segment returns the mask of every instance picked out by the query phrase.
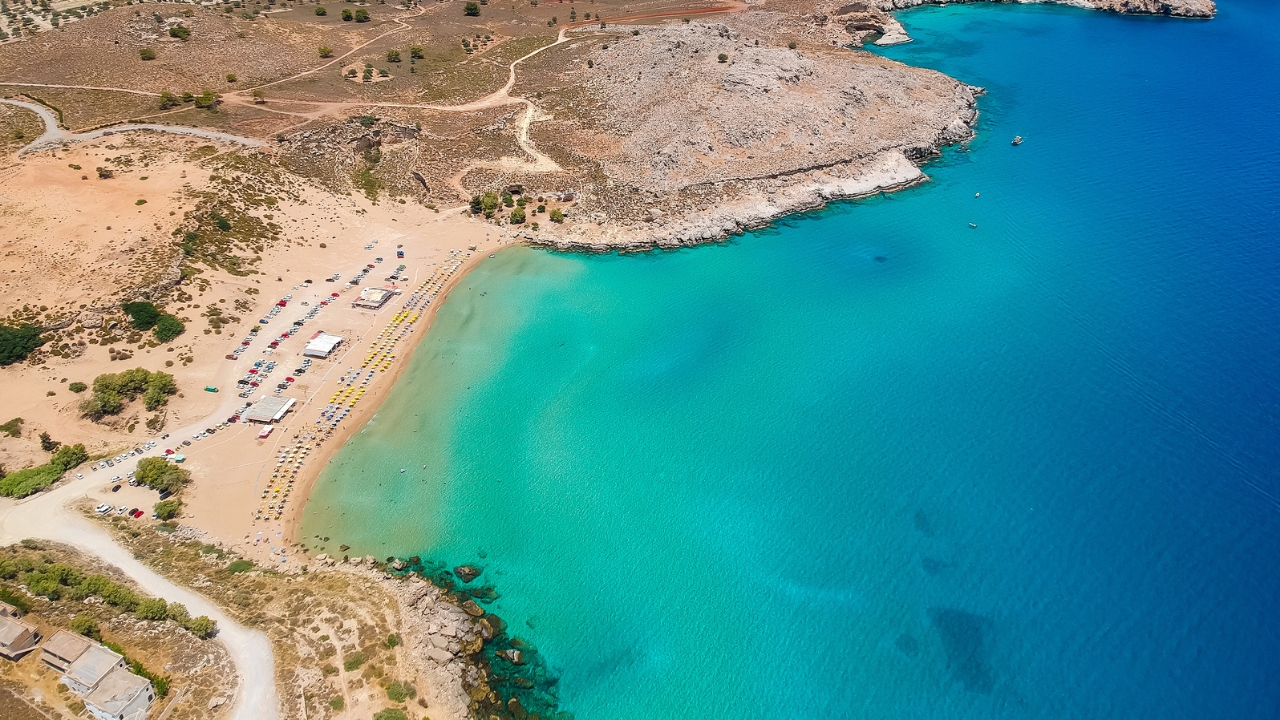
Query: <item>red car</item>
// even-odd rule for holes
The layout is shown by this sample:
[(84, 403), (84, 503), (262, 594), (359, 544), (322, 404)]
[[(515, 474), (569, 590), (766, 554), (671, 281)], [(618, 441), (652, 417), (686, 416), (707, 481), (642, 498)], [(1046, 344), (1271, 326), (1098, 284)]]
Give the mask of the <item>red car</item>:
[(295, 382), (295, 378), (291, 377), (286, 377), (284, 381), (290, 383)]
[(134, 518), (141, 518), (144, 514), (142, 510), (135, 508), (129, 514)]
[(171, 449), (165, 449), (164, 454), (169, 455), (175, 454), (175, 451)]

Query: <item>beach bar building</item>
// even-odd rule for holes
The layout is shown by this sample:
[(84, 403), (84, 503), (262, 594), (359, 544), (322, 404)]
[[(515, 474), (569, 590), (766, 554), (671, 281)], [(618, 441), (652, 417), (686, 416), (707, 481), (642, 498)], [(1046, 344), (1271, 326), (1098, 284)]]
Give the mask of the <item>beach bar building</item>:
[(371, 287), (365, 289), (360, 292), (358, 299), (352, 302), (352, 308), (359, 308), (376, 310), (382, 307), (395, 295), (395, 288), (379, 288)]
[(281, 397), (265, 397), (243, 414), (241, 419), (246, 422), (251, 422), (271, 424), (278, 422), (297, 402), (295, 398)]
[(342, 341), (340, 336), (332, 335), (322, 331), (315, 333), (303, 350), (303, 356), (323, 359), (329, 357)]

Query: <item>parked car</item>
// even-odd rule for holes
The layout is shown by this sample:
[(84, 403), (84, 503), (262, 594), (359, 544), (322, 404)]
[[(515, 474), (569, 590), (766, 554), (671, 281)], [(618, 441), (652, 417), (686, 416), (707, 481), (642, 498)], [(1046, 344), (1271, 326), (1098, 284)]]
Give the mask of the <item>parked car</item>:
[(111, 504), (101, 503), (95, 507), (95, 512), (101, 515), (103, 515), (109, 512), (114, 508)]

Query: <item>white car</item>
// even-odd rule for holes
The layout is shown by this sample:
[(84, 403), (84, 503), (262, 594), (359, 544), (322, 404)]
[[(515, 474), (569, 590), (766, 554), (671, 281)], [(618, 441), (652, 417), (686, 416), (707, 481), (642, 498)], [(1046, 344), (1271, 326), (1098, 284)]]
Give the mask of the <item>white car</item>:
[(128, 507), (124, 505), (117, 507), (117, 515), (124, 515), (128, 511)]
[(84, 477), (83, 473), (77, 473), (76, 476), (77, 479), (83, 479)]
[(101, 515), (105, 514), (109, 512), (113, 509), (111, 505), (104, 503), (95, 506), (95, 512)]

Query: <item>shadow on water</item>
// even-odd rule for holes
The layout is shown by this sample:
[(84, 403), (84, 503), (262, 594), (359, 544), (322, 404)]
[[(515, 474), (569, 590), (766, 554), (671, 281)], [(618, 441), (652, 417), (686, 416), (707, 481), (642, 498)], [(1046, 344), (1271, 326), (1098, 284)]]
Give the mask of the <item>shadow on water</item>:
[(991, 694), (994, 684), (987, 657), (987, 649), (984, 640), (984, 632), (992, 623), (986, 618), (959, 610), (943, 608), (930, 608), (928, 612), (935, 628), (939, 634), (947, 656), (948, 667), (954, 679), (961, 682), (967, 690), (984, 694)]

